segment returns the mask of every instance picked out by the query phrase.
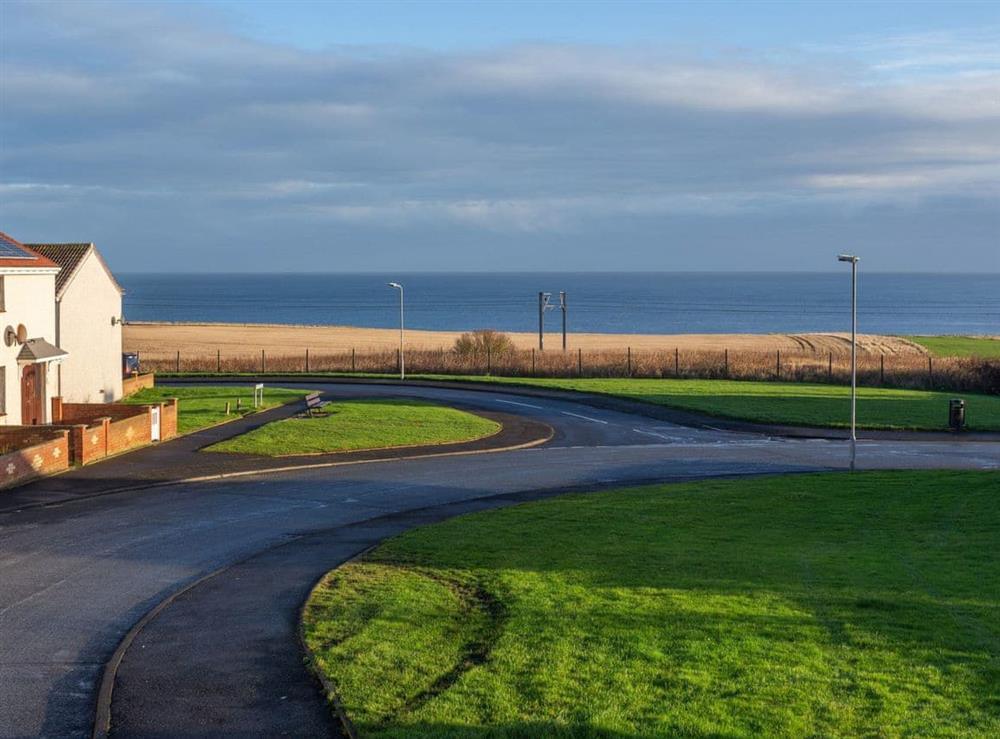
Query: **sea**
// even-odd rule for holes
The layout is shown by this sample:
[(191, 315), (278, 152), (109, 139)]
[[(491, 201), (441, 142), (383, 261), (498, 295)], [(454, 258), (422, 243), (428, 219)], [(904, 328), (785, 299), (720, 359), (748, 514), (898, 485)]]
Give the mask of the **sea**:
[[(576, 332), (639, 333), (786, 333), (846, 331), (850, 330), (850, 273), (847, 269), (834, 273), (608, 273), (218, 274), (122, 274), (118, 276), (125, 290), (125, 320), (140, 321), (252, 323), (394, 327), (399, 325), (399, 293), (386, 284), (392, 280), (404, 285), (405, 321), (409, 328), (439, 330), (494, 329), (504, 331), (537, 331), (539, 292), (551, 293), (550, 309), (545, 312), (546, 330), (557, 330), (561, 322), (559, 292), (566, 292), (568, 330)], [(890, 334), (1000, 334), (1000, 274), (921, 274), (861, 273), (858, 282), (858, 319), (860, 332)]]

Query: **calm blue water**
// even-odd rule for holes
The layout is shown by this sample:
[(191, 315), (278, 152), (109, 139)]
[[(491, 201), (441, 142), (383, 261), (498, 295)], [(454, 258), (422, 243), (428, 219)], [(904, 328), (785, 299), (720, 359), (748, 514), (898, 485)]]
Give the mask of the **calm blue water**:
[[(849, 271), (837, 273), (731, 274), (708, 273), (434, 274), (185, 275), (181, 274), (119, 274), (126, 291), (125, 310), (128, 320), (352, 325), (370, 327), (398, 326), (398, 295), (385, 284), (394, 279), (405, 285), (407, 326), (425, 329), (461, 329), (490, 328), (509, 331), (537, 331), (537, 291), (568, 291), (570, 331), (660, 333), (796, 332), (849, 330)], [(1000, 334), (1000, 275), (862, 274), (859, 278), (859, 327), (862, 332), (906, 334)], [(560, 319), (558, 310), (547, 313), (547, 327), (556, 330)]]

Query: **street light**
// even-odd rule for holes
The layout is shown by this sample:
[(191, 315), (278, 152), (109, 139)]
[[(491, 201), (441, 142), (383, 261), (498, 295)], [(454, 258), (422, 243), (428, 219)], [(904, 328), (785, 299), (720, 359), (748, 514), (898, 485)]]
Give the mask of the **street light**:
[(851, 339), (851, 427), (850, 431), (851, 451), (850, 470), (855, 470), (856, 454), (856, 398), (857, 392), (856, 353), (857, 343), (856, 339), (857, 333), (857, 265), (860, 258), (854, 255), (840, 254), (837, 260), (841, 262), (847, 262), (851, 264), (851, 306), (852, 316)]
[(404, 294), (403, 287), (400, 283), (394, 282), (390, 282), (387, 286), (399, 290), (400, 302), (400, 336), (399, 359), (400, 379), (405, 380), (404, 345)]

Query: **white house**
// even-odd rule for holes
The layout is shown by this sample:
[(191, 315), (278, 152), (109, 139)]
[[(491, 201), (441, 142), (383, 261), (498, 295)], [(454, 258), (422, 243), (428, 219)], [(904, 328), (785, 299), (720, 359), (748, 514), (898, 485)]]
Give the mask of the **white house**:
[(34, 244), (25, 246), (61, 267), (55, 281), (56, 326), (55, 343), (69, 354), (58, 366), (58, 392), (66, 403), (104, 403), (116, 401), (122, 397), (122, 289), (92, 243)]
[(12, 425), (45, 423), (49, 417), (49, 399), (58, 393), (58, 374), (53, 368), (68, 355), (58, 346), (56, 331), (55, 279), (60, 270), (56, 263), (0, 232), (0, 330), (4, 339), (0, 344), (0, 424)]
[(92, 244), (23, 244), (0, 231), (0, 370), (0, 425), (44, 424), (50, 420), (51, 398), (60, 395), (66, 403), (96, 403), (117, 401), (122, 395), (121, 348), (122, 290)]

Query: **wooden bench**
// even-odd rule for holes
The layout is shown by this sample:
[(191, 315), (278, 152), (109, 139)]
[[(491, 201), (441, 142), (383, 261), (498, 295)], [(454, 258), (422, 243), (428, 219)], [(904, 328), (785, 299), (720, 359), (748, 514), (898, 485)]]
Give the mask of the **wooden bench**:
[(306, 413), (310, 416), (313, 416), (316, 411), (328, 405), (332, 401), (326, 400), (322, 400), (320, 392), (315, 392), (305, 396)]

